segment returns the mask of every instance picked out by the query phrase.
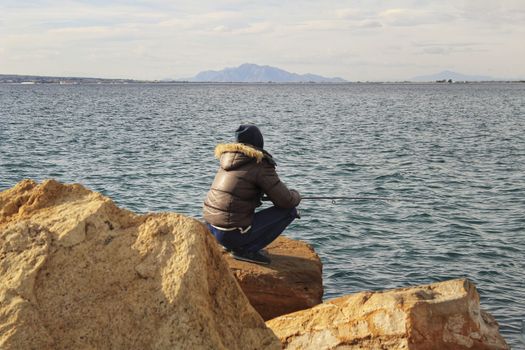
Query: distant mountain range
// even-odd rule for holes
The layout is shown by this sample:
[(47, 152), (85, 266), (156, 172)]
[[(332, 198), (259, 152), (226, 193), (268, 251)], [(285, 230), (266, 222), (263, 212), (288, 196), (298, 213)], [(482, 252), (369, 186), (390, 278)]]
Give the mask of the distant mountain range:
[(448, 80), (450, 79), (454, 81), (484, 81), (499, 80), (489, 76), (467, 75), (451, 71), (446, 70), (436, 74), (430, 75), (417, 76), (410, 79), (408, 81), (423, 82), (432, 82), (442, 80)]
[(244, 82), (248, 83), (265, 82), (274, 82), (278, 83), (293, 82), (331, 82), (329, 83), (345, 82), (345, 80), (340, 78), (329, 78), (313, 74), (304, 74), (302, 75), (289, 72), (279, 68), (268, 66), (263, 66), (246, 63), (234, 68), (228, 68), (218, 71), (213, 71), (211, 70), (198, 73), (195, 77), (188, 79), (188, 81), (197, 82)]

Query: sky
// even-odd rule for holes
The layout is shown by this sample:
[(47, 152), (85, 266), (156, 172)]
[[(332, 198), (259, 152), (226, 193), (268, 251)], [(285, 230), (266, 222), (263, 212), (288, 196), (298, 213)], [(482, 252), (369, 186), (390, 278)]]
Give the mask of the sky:
[(0, 74), (15, 74), (144, 79), (189, 78), (204, 70), (218, 70), (246, 63), (275, 66), (299, 74), (310, 73), (356, 81), (403, 80), (447, 70), (468, 74), (508, 79), (525, 79), (525, 0), (323, 0), (259, 0), (170, 0), (132, 1), (112, 0), (0, 0)]

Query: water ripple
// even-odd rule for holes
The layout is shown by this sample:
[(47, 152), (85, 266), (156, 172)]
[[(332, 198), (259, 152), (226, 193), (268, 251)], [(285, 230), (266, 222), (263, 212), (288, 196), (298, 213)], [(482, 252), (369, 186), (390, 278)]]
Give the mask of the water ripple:
[(66, 182), (78, 182), (113, 198), (119, 205), (138, 212), (175, 211), (200, 218), (202, 202), (218, 166), (212, 152), (216, 143), (232, 141), (233, 130), (242, 122), (253, 122), (261, 125), (267, 147), (277, 160), (278, 170), (284, 182), (306, 194), (325, 195), (383, 196), (403, 200), (391, 201), (304, 201), (301, 205), (302, 218), (286, 231), (289, 236), (310, 241), (323, 260), (326, 298), (363, 290), (375, 290), (434, 282), (457, 277), (467, 277), (476, 283), (480, 292), (482, 305), (496, 317), (506, 338), (513, 348), (523, 347), (519, 336), (521, 323), (525, 318), (525, 288), (523, 282), (525, 258), (525, 86), (521, 84), (380, 85), (376, 84), (342, 85), (164, 85), (98, 85), (94, 86), (0, 85), (0, 191), (25, 178), (42, 179), (53, 178)]

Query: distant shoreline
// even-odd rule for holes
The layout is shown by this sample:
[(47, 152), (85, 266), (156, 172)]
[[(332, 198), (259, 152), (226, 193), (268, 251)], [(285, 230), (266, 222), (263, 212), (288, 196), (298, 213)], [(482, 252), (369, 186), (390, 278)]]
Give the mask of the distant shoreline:
[(498, 80), (476, 81), (421, 81), (358, 81), (336, 82), (315, 82), (311, 81), (297, 82), (275, 82), (271, 81), (257, 82), (249, 82), (233, 81), (229, 82), (203, 81), (196, 82), (192, 81), (176, 80), (145, 80), (123, 79), (90, 78), (78, 77), (60, 77), (42, 76), (20, 75), (10, 75), (0, 74), (0, 84), (23, 85), (114, 85), (137, 84), (155, 84), (178, 85), (225, 85), (290, 85), (345, 85), (368, 84), (405, 84), (416, 85), (437, 84), (441, 85), (454, 84), (478, 84), (501, 83), (515, 84), (518, 83), (525, 83), (525, 80)]
[(86, 83), (53, 83), (31, 82), (6, 82), (0, 81), (0, 85), (51, 85), (68, 86), (105, 85), (103, 86), (112, 85), (218, 85), (296, 85), (300, 86), (309, 85), (328, 85), (332, 86), (353, 85), (471, 85), (494, 84), (524, 84), (525, 81), (477, 81), (455, 82), (450, 83), (430, 82), (355, 82), (334, 83), (326, 82), (319, 83), (313, 82), (163, 82), (159, 81), (137, 82), (106, 82), (94, 83), (90, 82)]

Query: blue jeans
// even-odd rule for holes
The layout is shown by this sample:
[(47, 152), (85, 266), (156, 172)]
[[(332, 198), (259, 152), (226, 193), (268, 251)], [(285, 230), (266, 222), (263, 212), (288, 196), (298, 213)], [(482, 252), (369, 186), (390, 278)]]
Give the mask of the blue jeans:
[(215, 236), (219, 243), (228, 249), (238, 252), (255, 252), (265, 247), (277, 238), (294, 219), (297, 218), (297, 208), (286, 209), (275, 207), (269, 207), (254, 214), (254, 218), (252, 222), (251, 228), (248, 232), (242, 233), (238, 230), (230, 231), (224, 231), (216, 228), (208, 224), (209, 231)]

